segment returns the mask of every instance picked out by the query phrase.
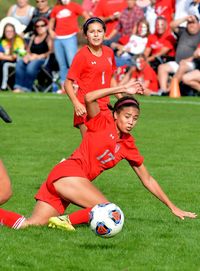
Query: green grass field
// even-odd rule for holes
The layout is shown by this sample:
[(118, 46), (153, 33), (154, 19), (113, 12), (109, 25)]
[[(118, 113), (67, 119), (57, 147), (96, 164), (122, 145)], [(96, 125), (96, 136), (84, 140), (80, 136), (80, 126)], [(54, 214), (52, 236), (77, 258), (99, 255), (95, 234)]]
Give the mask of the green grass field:
[[(168, 209), (143, 188), (136, 176), (124, 160), (115, 168), (102, 174), (95, 182), (108, 198), (120, 206), (125, 213), (125, 224), (122, 232), (114, 238), (108, 239), (102, 239), (94, 235), (87, 226), (81, 226), (73, 233), (50, 229), (46, 227), (30, 228), (18, 231), (1, 227), (0, 242), (0, 270), (4, 271), (17, 270), (108, 271), (162, 270), (169, 271), (184, 270), (195, 271), (200, 270), (200, 249), (199, 218), (192, 220), (186, 219), (182, 221), (172, 215)], [(0, 120), (0, 156), (4, 161), (12, 180), (14, 195), (4, 208), (18, 212), (27, 216), (31, 213), (34, 203), (33, 197), (42, 182), (46, 177), (53, 165), (63, 158), (68, 156), (80, 142), (79, 131), (72, 127), (72, 107), (66, 96), (59, 96), (51, 94), (25, 94), (15, 95), (9, 92), (0, 92), (0, 103), (9, 113), (13, 119), (13, 124), (7, 124)], [(199, 202), (200, 181), (199, 156), (200, 152), (199, 141), (200, 127), (199, 123), (200, 109), (200, 98), (183, 98), (176, 100), (163, 97), (139, 97), (141, 104), (141, 117), (134, 133), (138, 147), (145, 158), (145, 163), (151, 173), (159, 182), (171, 199), (181, 208), (200, 213)], [(77, 208), (70, 205), (69, 213)]]

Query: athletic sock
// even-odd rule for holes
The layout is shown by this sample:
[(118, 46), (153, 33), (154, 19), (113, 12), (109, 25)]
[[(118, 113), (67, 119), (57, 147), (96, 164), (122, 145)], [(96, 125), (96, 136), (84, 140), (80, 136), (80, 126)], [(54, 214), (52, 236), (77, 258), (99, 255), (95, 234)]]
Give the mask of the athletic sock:
[(70, 221), (72, 225), (84, 224), (89, 223), (90, 216), (90, 212), (92, 208), (92, 207), (88, 208), (87, 208), (76, 211), (68, 215)]
[(22, 224), (25, 219), (25, 217), (21, 215), (7, 210), (1, 209), (0, 210), (0, 225), (6, 226), (10, 228), (17, 229), (19, 229), (20, 228)]

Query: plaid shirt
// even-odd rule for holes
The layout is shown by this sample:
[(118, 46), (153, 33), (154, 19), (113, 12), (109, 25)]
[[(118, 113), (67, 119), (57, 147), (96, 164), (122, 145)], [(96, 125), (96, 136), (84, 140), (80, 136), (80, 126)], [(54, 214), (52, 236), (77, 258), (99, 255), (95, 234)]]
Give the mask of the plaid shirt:
[(137, 23), (140, 19), (144, 18), (144, 13), (142, 9), (136, 5), (134, 5), (134, 7), (130, 10), (127, 9), (127, 8), (123, 10), (119, 19), (119, 21), (115, 29), (123, 35), (131, 35), (133, 30), (133, 28)]

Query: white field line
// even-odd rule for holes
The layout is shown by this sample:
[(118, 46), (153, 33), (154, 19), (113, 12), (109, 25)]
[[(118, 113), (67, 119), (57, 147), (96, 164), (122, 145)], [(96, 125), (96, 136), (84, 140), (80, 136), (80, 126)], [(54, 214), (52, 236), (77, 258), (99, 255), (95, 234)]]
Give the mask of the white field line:
[[(192, 105), (196, 105), (200, 106), (200, 100), (199, 99), (197, 96), (196, 98), (198, 101), (183, 100), (179, 99), (180, 100), (175, 100), (170, 98), (168, 99), (162, 100), (162, 96), (159, 100), (157, 99), (143, 99), (141, 98), (139, 99), (140, 103), (159, 104), (178, 104), (180, 105), (185, 104)], [(38, 95), (30, 94), (32, 95), (22, 94), (14, 94), (16, 99), (37, 99), (41, 100), (44, 99), (48, 100), (48, 99), (52, 100), (52, 99), (56, 100), (60, 100), (64, 99), (69, 100), (69, 97), (66, 95), (50, 94)], [(0, 95), (0, 101), (3, 97), (4, 98), (10, 99), (11, 96), (9, 95)], [(114, 101), (114, 98), (111, 98), (111, 101)]]

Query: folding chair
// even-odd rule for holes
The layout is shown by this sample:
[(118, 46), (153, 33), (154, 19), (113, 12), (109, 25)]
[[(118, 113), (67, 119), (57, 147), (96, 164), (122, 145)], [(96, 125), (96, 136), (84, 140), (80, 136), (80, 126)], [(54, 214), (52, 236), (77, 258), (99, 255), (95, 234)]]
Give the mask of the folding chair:
[(59, 69), (58, 64), (56, 60), (55, 55), (52, 53), (46, 60), (44, 64), (43, 64), (39, 73), (36, 80), (35, 81), (33, 86), (33, 90), (36, 92), (43, 92), (45, 93), (53, 91), (53, 85), (57, 84), (57, 88), (59, 88)]
[(16, 63), (14, 62), (6, 62), (3, 64), (2, 71), (2, 78), (1, 89), (4, 90), (9, 89), (13, 89), (14, 84), (15, 80), (15, 71)]

